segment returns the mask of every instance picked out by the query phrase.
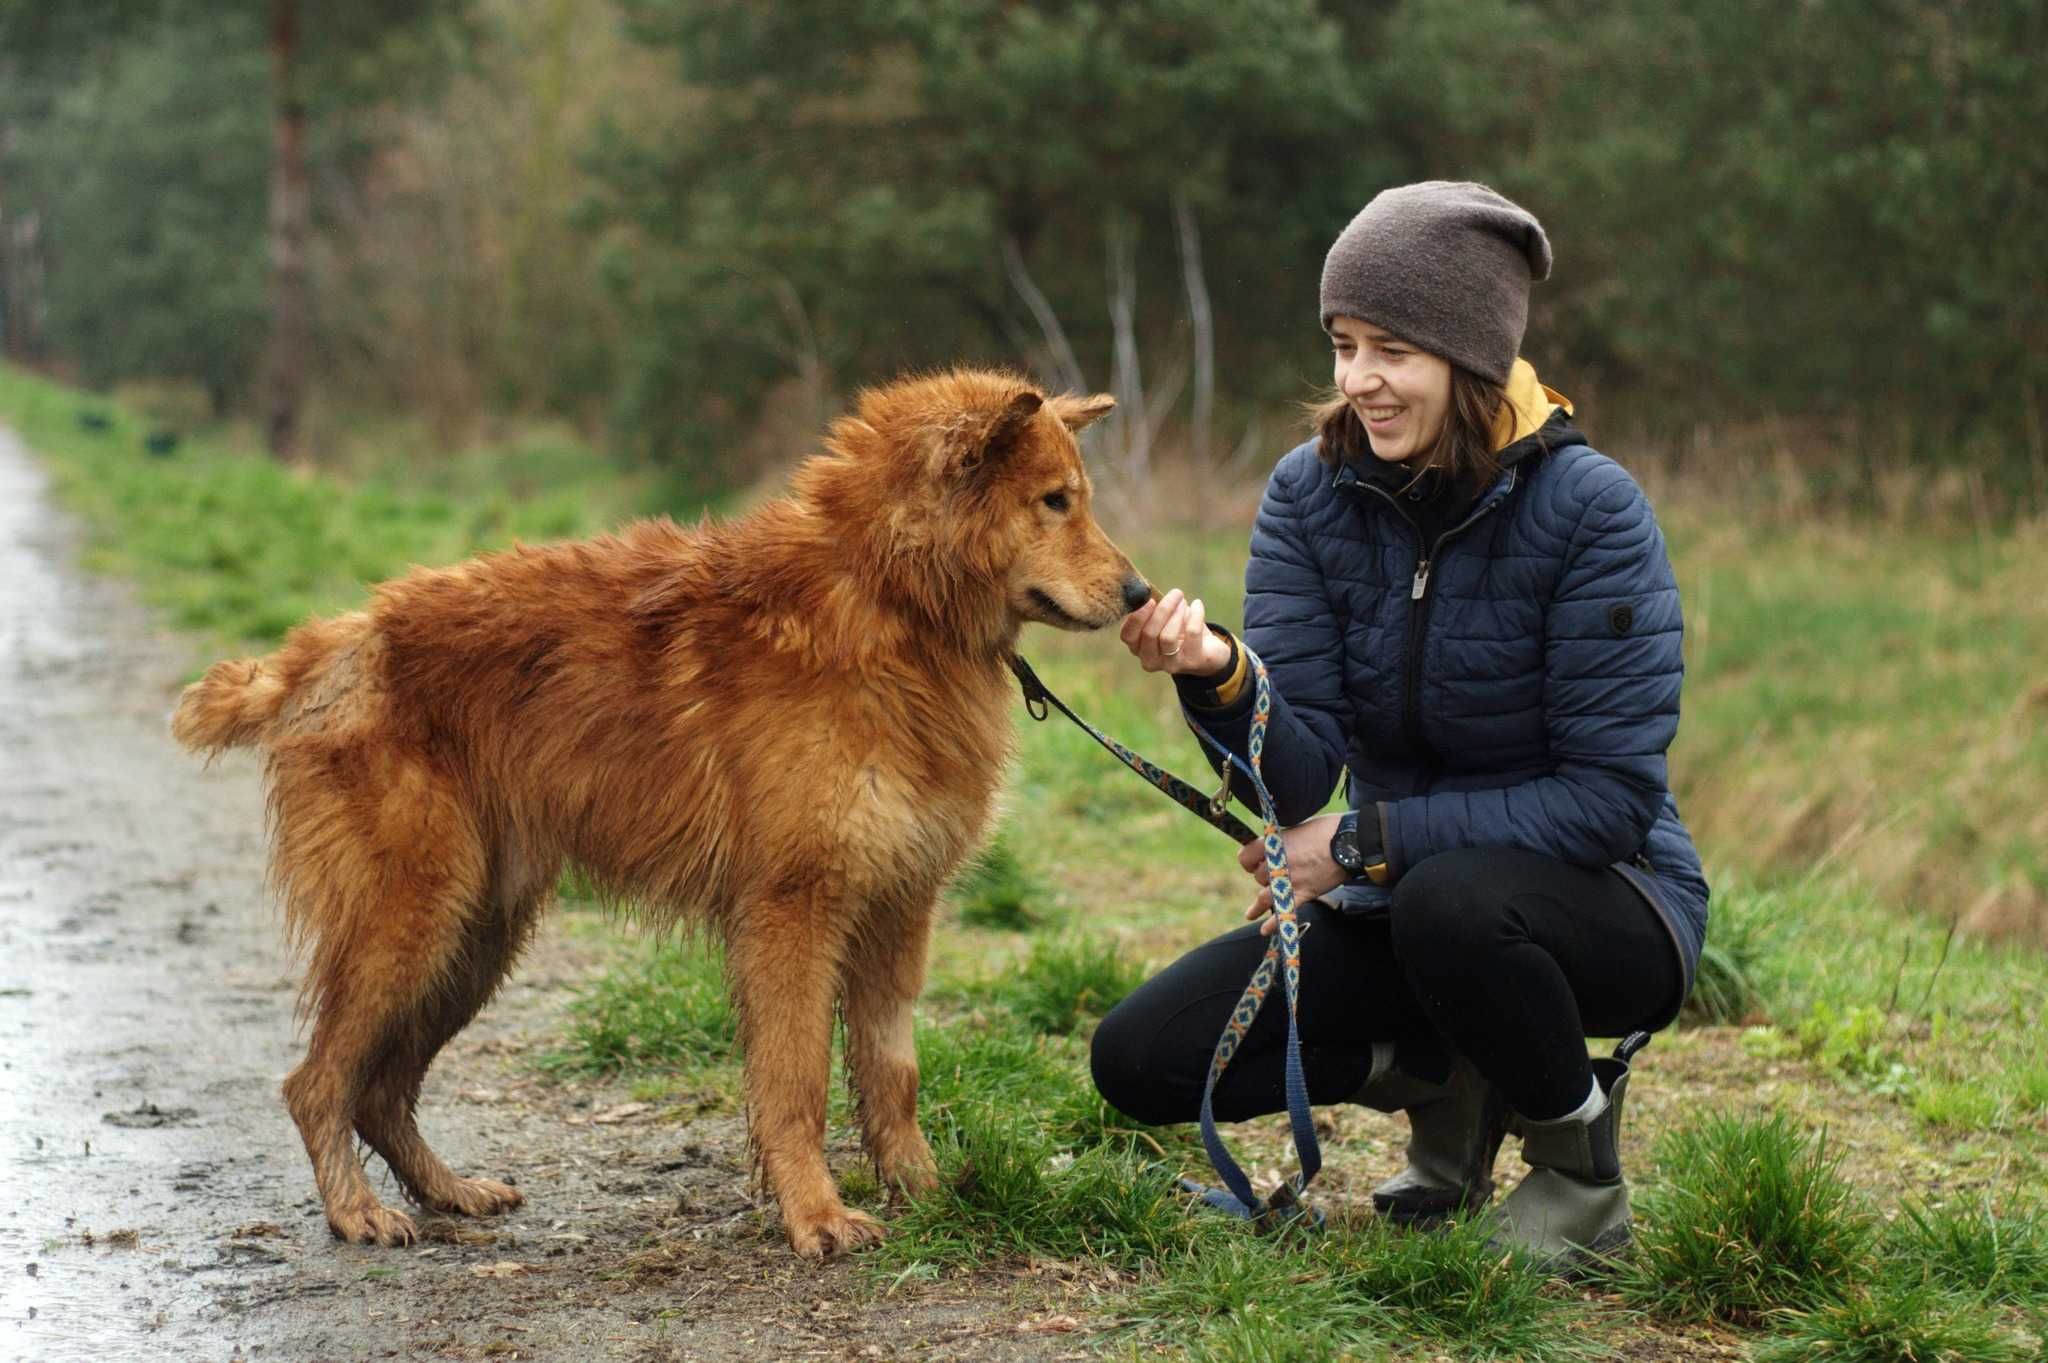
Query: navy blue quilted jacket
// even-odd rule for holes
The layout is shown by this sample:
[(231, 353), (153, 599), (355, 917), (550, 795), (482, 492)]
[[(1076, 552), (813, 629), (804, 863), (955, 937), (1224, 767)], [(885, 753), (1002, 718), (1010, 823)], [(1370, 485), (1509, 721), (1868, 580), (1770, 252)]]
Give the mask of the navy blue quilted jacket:
[[(1417, 529), (1388, 492), (1346, 464), (1334, 469), (1320, 460), (1313, 440), (1288, 453), (1274, 470), (1255, 522), (1246, 577), (1244, 638), (1269, 668), (1275, 699), (1261, 766), (1284, 826), (1315, 816), (1348, 770), (1351, 806), (1380, 819), (1391, 880), (1435, 852), (1471, 846), (1521, 847), (1587, 867), (1613, 865), (1647, 897), (1668, 925), (1690, 988), (1705, 936), (1709, 886), (1667, 784), (1666, 752), (1677, 729), (1682, 671), (1680, 601), (1663, 539), (1645, 495), (1622, 467), (1592, 449), (1559, 411), (1538, 431), (1500, 453), (1507, 470), (1425, 553)], [(1188, 719), (1240, 754), (1246, 749), (1252, 686), (1228, 709), (1188, 711)], [(1388, 889), (1357, 881), (1330, 897), (1351, 910), (1385, 905)]]

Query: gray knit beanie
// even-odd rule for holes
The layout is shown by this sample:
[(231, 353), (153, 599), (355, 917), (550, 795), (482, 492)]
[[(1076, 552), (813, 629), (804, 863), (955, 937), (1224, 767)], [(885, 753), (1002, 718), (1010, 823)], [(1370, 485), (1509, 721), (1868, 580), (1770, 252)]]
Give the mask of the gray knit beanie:
[(1529, 289), (1549, 274), (1553, 256), (1547, 237), (1535, 216), (1489, 188), (1472, 182), (1427, 181), (1383, 190), (1353, 218), (1326, 255), (1319, 293), (1324, 328), (1337, 315), (1357, 317), (1492, 381), (1506, 383), (1526, 326)]

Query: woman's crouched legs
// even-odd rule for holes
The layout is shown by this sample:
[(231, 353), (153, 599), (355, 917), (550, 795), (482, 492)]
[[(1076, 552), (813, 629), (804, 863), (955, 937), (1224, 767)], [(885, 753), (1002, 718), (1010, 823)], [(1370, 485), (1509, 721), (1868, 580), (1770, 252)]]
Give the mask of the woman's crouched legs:
[[(1439, 855), (1414, 867), (1397, 887), (1391, 915), (1347, 915), (1314, 903), (1304, 909), (1301, 1033), (1311, 1099), (1319, 1104), (1350, 1099), (1411, 1116), (1410, 1168), (1380, 1188), (1382, 1212), (1420, 1221), (1486, 1200), (1505, 1098), (1537, 1136), (1524, 1155), (1548, 1158), (1543, 1124), (1568, 1121), (1558, 1145), (1601, 1135), (1583, 1115), (1594, 1084), (1585, 1035), (1618, 1035), (1668, 1016), (1681, 981), (1674, 948), (1655, 914), (1620, 876), (1509, 849), (1471, 849)], [(1121, 1112), (1154, 1125), (1194, 1121), (1216, 1038), (1267, 944), (1250, 925), (1198, 947), (1142, 986), (1103, 1019), (1091, 1059), (1097, 1088)], [(1271, 1000), (1217, 1087), (1216, 1113), (1225, 1122), (1283, 1110), (1284, 1003)], [(1397, 1064), (1374, 1073), (1373, 1048), (1392, 1042)], [(1608, 1161), (1588, 1162), (1596, 1184)]]

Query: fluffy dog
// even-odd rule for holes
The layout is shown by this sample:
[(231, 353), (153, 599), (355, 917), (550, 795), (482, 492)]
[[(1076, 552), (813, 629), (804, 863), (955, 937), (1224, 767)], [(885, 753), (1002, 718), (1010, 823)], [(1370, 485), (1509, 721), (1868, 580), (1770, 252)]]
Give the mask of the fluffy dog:
[(874, 1243), (882, 1226), (842, 1204), (822, 1153), (836, 1002), (865, 1145), (886, 1185), (914, 1192), (934, 1179), (932, 1155), (918, 1125), (911, 1006), (922, 985), (935, 897), (985, 831), (1012, 739), (1006, 659), (1026, 621), (1084, 630), (1110, 625), (1148, 598), (1148, 586), (1095, 523), (1074, 433), (1111, 409), (1110, 397), (1048, 396), (1015, 375), (959, 369), (867, 391), (794, 475), (790, 494), (742, 518), (687, 530), (661, 518), (587, 541), (511, 549), (382, 583), (365, 611), (303, 623), (268, 658), (220, 662), (186, 691), (171, 722), (177, 741), (198, 752), (253, 745), (265, 753), (272, 873), (293, 941), (307, 954), (308, 1052), (282, 1086), (334, 1233), (344, 1240), (395, 1246), (414, 1239), (412, 1219), (376, 1199), (353, 1146), (357, 1135), (386, 1160), (413, 1201), (432, 1210), (485, 1216), (518, 1207), (522, 1195), (504, 1182), (456, 1175), (423, 1142), (413, 1114), (426, 1068), (504, 979), (568, 863), (661, 925), (686, 918), (721, 936), (740, 1023), (751, 1139), (795, 1252), (814, 1260)]

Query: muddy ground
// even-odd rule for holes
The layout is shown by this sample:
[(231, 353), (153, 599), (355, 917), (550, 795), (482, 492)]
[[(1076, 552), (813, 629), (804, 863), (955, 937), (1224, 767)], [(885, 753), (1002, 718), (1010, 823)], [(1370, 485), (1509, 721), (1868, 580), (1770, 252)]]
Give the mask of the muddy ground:
[(0, 1360), (455, 1359), (1055, 1359), (1081, 1356), (1085, 1285), (1027, 1272), (905, 1286), (874, 1300), (846, 1266), (799, 1267), (771, 1217), (749, 1199), (740, 1127), (729, 1115), (678, 1125), (613, 1086), (538, 1080), (532, 1056), (558, 1043), (561, 1011), (613, 939), (551, 927), (506, 989), (431, 1072), (421, 1108), (425, 1135), (458, 1170), (516, 1181), (527, 1206), (496, 1222), (423, 1217), (423, 1244), (400, 1251), (338, 1245), (329, 1236), (277, 1086), (297, 1056), (296, 978), (262, 882), (261, 801), (255, 764), (243, 755), (203, 769), (168, 740), (165, 717), (198, 657), (116, 585), (76, 570), (76, 531), (50, 503), (42, 475), (10, 434), (0, 430)]

